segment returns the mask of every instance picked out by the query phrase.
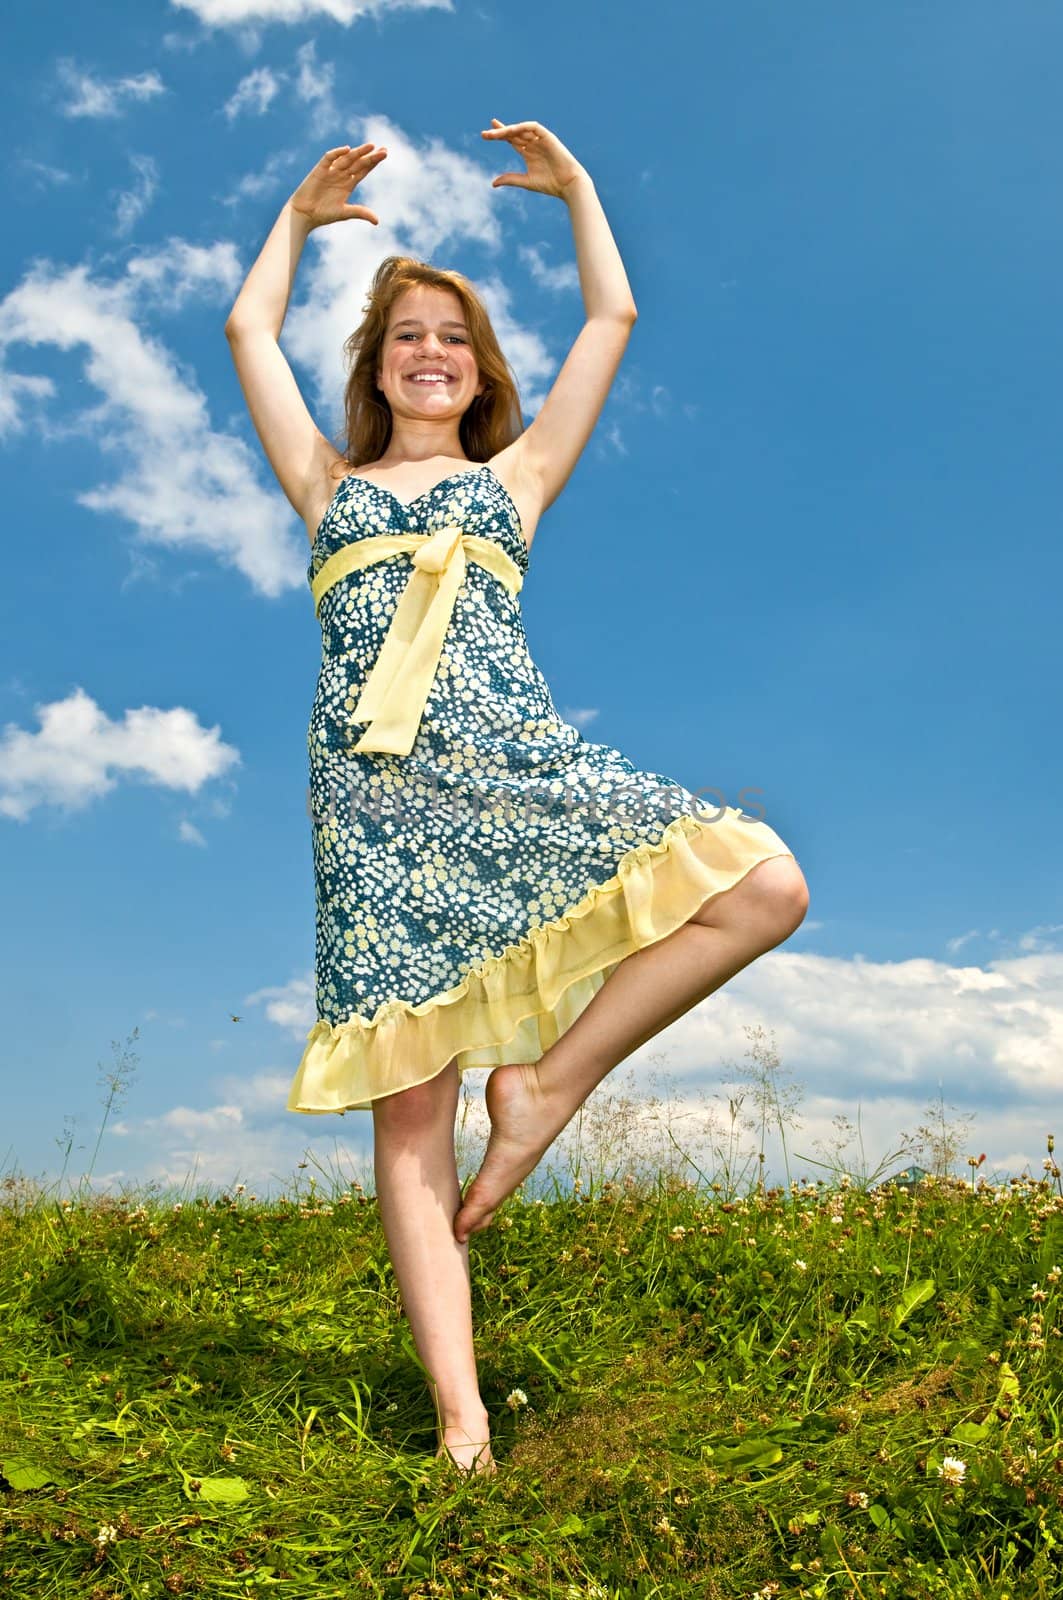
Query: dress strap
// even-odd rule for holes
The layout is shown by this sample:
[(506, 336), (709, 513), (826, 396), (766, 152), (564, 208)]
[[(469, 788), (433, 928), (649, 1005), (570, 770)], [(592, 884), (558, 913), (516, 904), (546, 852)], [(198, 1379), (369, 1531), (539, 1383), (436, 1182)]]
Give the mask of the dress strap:
[(351, 572), (399, 554), (411, 553), (413, 570), (397, 603), (387, 635), (353, 712), (354, 721), (370, 723), (353, 750), (407, 755), (412, 749), (435, 674), (468, 558), (492, 572), (513, 595), (519, 592), (524, 578), (515, 564), (497, 542), (463, 532), (459, 524), (447, 524), (432, 534), (387, 534), (353, 541), (343, 546), (325, 561), (310, 585), (317, 613), (324, 594), (338, 581)]

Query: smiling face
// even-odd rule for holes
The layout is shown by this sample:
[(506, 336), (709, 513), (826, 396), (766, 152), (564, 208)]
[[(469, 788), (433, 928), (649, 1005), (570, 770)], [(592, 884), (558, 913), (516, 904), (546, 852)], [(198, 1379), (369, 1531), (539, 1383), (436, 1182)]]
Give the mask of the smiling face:
[[(377, 383), (391, 407), (393, 419), (401, 417), (456, 421), (485, 386), (479, 374), (461, 299), (454, 291), (419, 283), (403, 292), (391, 307), (387, 328), (378, 358)], [(444, 374), (442, 381), (428, 381), (429, 374)]]

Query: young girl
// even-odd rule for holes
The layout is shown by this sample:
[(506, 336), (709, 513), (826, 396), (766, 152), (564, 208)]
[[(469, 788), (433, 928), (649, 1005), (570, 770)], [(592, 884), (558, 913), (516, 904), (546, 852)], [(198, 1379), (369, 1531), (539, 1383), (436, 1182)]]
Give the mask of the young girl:
[[(767, 824), (724, 804), (713, 814), (675, 780), (643, 770), (562, 720), (527, 645), (518, 597), (538, 519), (564, 488), (597, 421), (637, 315), (624, 268), (589, 173), (542, 124), (493, 122), (483, 138), (510, 142), (527, 166), (494, 179), (563, 201), (571, 217), (586, 320), (533, 423), (524, 427), (517, 389), (482, 301), (463, 274), (394, 255), (375, 271), (361, 325), (350, 338), (342, 452), (314, 426), (278, 342), (300, 252), (311, 229), (348, 219), (378, 223), (375, 214), (346, 197), (388, 154), (370, 144), (329, 149), (285, 204), (233, 307), (225, 329), (253, 423), (283, 491), (306, 524), (312, 547), (308, 575), (324, 650), (308, 734), (315, 884), (317, 1013), (287, 1103), (300, 1113), (372, 1109), (377, 1201), (401, 1296), (437, 1408), (439, 1451), (464, 1470), (493, 1471), (488, 1416), (479, 1392), (471, 1317), (468, 1243), (537, 1163), (592, 1090), (619, 1062), (800, 926), (809, 894), (793, 853)], [(455, 1165), (454, 1126), (461, 1073), (491, 1067), (484, 1091), (492, 1130), (482, 1166), (463, 1197)], [(606, 554), (609, 531), (594, 534)]]

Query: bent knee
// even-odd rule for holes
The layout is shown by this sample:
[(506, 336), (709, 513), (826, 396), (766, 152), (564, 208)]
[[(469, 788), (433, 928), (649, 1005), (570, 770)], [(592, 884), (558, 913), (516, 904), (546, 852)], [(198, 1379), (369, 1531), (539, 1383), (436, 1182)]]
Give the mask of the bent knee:
[(810, 898), (807, 882), (795, 858), (791, 856), (775, 858), (766, 864), (778, 869), (774, 891), (780, 911), (794, 918), (794, 927), (800, 925), (808, 911)]
[(758, 863), (733, 888), (714, 898), (696, 920), (717, 925), (725, 921), (740, 922), (751, 928), (758, 928), (778, 942), (790, 935), (803, 921), (809, 906), (809, 891), (804, 875), (793, 856), (778, 856)]

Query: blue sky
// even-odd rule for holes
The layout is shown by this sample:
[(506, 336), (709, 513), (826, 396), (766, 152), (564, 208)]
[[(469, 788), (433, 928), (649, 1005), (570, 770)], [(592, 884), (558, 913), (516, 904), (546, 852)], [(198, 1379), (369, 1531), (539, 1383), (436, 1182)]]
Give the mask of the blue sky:
[(76, 1130), (71, 1172), (85, 1169), (101, 1113), (97, 1075), (136, 1027), (137, 1074), (95, 1166), (101, 1184), (195, 1181), (281, 1188), (301, 1158), (359, 1167), (372, 1146), (370, 1113), (305, 1118), (283, 1108), (313, 1014), (313, 900), (305, 742), (321, 644), (305, 575), (309, 543), (254, 438), (221, 327), (281, 204), (325, 148), (373, 140), (390, 157), (356, 194), (381, 220), (318, 229), (305, 248), (282, 341), (312, 412), (327, 432), (340, 424), (341, 347), (380, 257), (399, 249), (462, 270), (483, 293), (532, 420), (583, 321), (568, 215), (559, 201), (490, 182), (520, 158), (479, 136), (492, 118), (544, 122), (593, 174), (641, 313), (599, 426), (564, 493), (539, 523), (522, 600), (529, 641), (563, 715), (646, 770), (758, 801), (804, 867), (812, 902), (801, 930), (624, 1063), (641, 1086), (660, 1057), (676, 1101), (722, 1106), (753, 1027), (765, 1027), (805, 1096), (790, 1148), (813, 1155), (839, 1114), (860, 1119), (872, 1164), (938, 1095), (975, 1117), (968, 1145), (1000, 1173), (1040, 1166), (1063, 1074), (1063, 875), (1058, 840), (1063, 318), (1063, 114), (1057, 90), (1063, 16), (1047, 3), (671, 3), (513, 6), (316, 0), (114, 0), (86, 9), (22, 8), (6, 29), (3, 277), (0, 286), (0, 449), (10, 578), (0, 597), (0, 844), (6, 913), (0, 931), (7, 1076), (0, 1170), (55, 1174), (64, 1126)]

